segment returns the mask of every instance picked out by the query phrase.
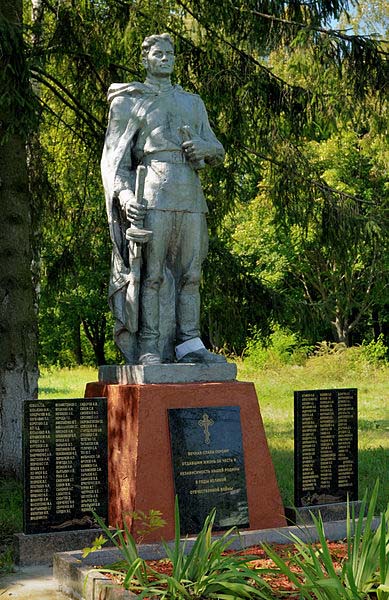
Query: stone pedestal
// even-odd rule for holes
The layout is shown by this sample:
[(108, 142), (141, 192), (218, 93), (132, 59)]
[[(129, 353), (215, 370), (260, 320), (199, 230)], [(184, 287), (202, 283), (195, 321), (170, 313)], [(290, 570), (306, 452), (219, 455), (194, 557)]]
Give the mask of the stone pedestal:
[[(313, 523), (312, 514), (316, 519), (320, 516), (324, 522), (345, 520), (347, 517), (347, 502), (340, 502), (338, 503), (330, 503), (326, 504), (310, 505), (302, 507), (285, 507), (285, 512), (288, 524), (309, 525)], [(350, 517), (353, 513), (355, 517), (359, 516), (362, 503), (361, 501), (350, 501), (349, 505)]]
[(250, 529), (262, 529), (286, 526), (286, 522), (282, 504), (259, 410), (255, 389), (253, 383), (229, 382), (165, 384), (129, 384), (125, 385), (97, 382), (87, 384), (85, 397), (108, 397), (109, 524), (113, 526), (122, 523), (123, 514), (131, 530), (136, 531), (130, 513), (137, 510), (147, 511), (154, 509), (161, 511), (167, 525), (147, 538), (147, 542), (174, 539), (174, 486), (168, 420), (168, 408), (239, 406), (240, 410), (245, 466)]

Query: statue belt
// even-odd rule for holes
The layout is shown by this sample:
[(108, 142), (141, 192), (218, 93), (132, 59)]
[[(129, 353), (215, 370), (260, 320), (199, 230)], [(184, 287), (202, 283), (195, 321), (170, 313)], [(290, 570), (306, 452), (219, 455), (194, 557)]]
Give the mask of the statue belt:
[(152, 161), (164, 162), (168, 163), (177, 164), (184, 164), (187, 162), (183, 152), (179, 151), (162, 151), (148, 154), (142, 157), (142, 164), (146, 166), (150, 165)]

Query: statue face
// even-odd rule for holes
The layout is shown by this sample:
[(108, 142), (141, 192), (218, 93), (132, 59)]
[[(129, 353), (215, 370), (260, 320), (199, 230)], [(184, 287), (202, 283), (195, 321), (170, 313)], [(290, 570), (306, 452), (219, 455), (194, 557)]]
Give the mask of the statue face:
[(146, 69), (149, 74), (158, 77), (165, 77), (170, 76), (173, 71), (175, 57), (174, 56), (174, 51), (170, 43), (164, 40), (160, 40), (152, 46), (143, 62)]

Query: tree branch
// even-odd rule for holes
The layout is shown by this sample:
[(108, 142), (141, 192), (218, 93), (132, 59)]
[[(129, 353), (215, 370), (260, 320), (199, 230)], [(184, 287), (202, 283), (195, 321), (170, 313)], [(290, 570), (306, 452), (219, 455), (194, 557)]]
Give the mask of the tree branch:
[[(90, 125), (90, 121), (94, 122), (100, 130), (105, 131), (105, 129), (101, 122), (77, 100), (74, 95), (61, 84), (57, 79), (38, 67), (32, 67), (31, 71), (36, 79), (40, 81), (60, 98), (64, 103), (81, 117), (84, 121)], [(61, 95), (54, 85), (58, 87), (74, 104), (73, 106), (63, 95)], [(53, 82), (53, 85), (49, 82)]]
[[(302, 23), (285, 19), (257, 11), (253, 9), (242, 9), (235, 6), (234, 9), (240, 12), (245, 12), (253, 14), (262, 18), (281, 23), (286, 25), (299, 27), (301, 29), (311, 30), (331, 37), (335, 37), (347, 42), (353, 43), (355, 40), (370, 41), (368, 42), (375, 41), (371, 36), (348, 35), (341, 30), (331, 29), (326, 29), (321, 27), (317, 27)], [(377, 48), (377, 52), (385, 56), (389, 55), (389, 53)]]
[(223, 43), (242, 56), (246, 60), (254, 64), (267, 74), (271, 78), (279, 82), (284, 87), (291, 89), (298, 89), (306, 94), (309, 93), (301, 87), (289, 85), (286, 81), (274, 74), (272, 70), (268, 68), (251, 55), (242, 50), (220, 35), (206, 24), (200, 21), (198, 17), (190, 10), (182, 0), (176, 0), (178, 4), (194, 18), (209, 34)]

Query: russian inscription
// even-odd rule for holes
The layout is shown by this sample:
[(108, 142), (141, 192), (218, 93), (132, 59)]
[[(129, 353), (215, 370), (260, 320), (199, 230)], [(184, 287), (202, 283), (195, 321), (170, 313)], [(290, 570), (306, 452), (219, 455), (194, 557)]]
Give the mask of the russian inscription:
[(214, 529), (219, 530), (227, 529), (232, 526), (249, 527), (245, 472), (240, 417), (240, 408), (235, 406), (169, 409), (169, 421), (175, 489), (178, 499), (180, 511), (180, 526), (183, 534), (199, 532), (206, 517), (214, 506), (217, 510)]
[(340, 390), (323, 390), (295, 391), (295, 506), (301, 506), (345, 501), (348, 495), (350, 500), (357, 500), (358, 463), (357, 458), (357, 389), (344, 389)]
[(94, 526), (92, 510), (106, 520), (108, 508), (107, 461), (107, 411), (105, 398), (89, 398), (85, 399), (27, 401), (24, 408), (23, 446), (24, 454), (24, 532), (28, 534), (85, 528)]

